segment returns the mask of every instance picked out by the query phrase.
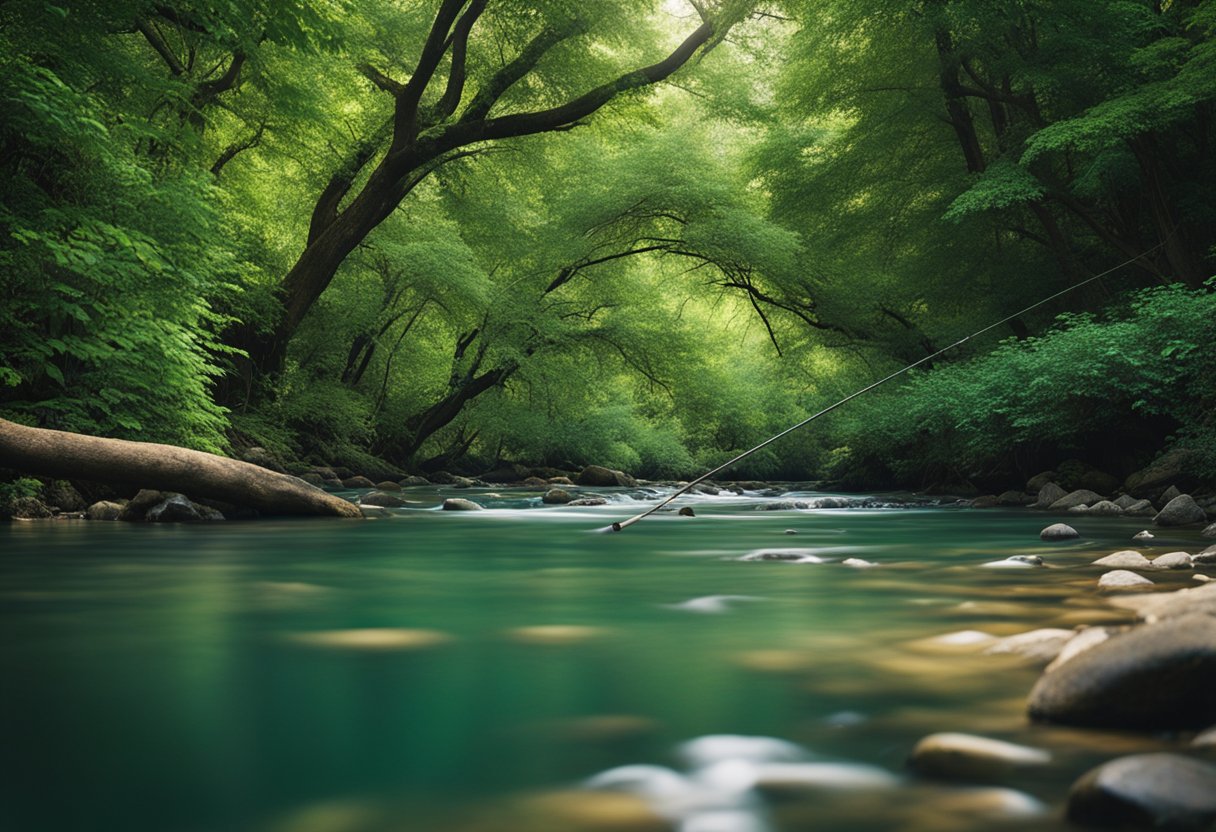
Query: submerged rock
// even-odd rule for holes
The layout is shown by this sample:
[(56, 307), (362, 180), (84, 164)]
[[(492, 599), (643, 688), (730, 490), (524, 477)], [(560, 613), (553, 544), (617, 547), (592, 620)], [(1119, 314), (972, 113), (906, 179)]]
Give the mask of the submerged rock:
[(1153, 828), (1177, 830), (1206, 830), (1216, 823), (1216, 765), (1176, 754), (1156, 753), (1126, 756), (1108, 762), (1086, 773), (1073, 786), (1069, 793), (1066, 816), (1072, 822), (1091, 826)]
[(984, 737), (960, 733), (938, 733), (922, 738), (914, 748), (908, 761), (909, 767), (918, 774), (930, 778), (966, 782), (985, 782), (1000, 781), (1018, 770), (1044, 766), (1050, 762), (1052, 756), (1047, 751)]
[(763, 504), (758, 510), (767, 511), (790, 510), (800, 510), (809, 508), (810, 504), (805, 501), (786, 500)]
[(856, 558), (848, 558), (842, 561), (842, 565), (848, 567), (858, 569), (865, 569), (879, 567), (878, 563), (871, 562), (864, 559)]
[(451, 642), (454, 638), (449, 634), (434, 630), (398, 628), (363, 628), (354, 629), (306, 632), (291, 634), (290, 640), (297, 644), (310, 647), (345, 651), (368, 652), (397, 652), (432, 648)]
[(1002, 560), (989, 562), (982, 564), (983, 568), (999, 569), (1000, 568), (1026, 568), (1043, 566), (1044, 562), (1042, 557), (1035, 555), (1014, 555)]
[(1206, 514), (1190, 495), (1183, 494), (1171, 499), (1154, 519), (1154, 524), (1161, 526), (1178, 526), (1202, 523), (1206, 522)]
[(1067, 661), (1038, 680), (1030, 695), (1028, 709), (1032, 719), (1088, 727), (1150, 730), (1206, 727), (1216, 721), (1216, 698), (1210, 694), (1216, 687), (1216, 619), (1206, 615), (1186, 615), (1118, 634)]
[(599, 497), (585, 497), (571, 500), (565, 505), (575, 507), (600, 506), (609, 503), (605, 498)]
[(441, 507), (444, 511), (477, 511), (484, 510), (482, 506), (470, 500), (462, 498), (446, 498)]
[(815, 554), (815, 550), (806, 548), (778, 548), (755, 550), (742, 556), (737, 560), (744, 561), (785, 561), (799, 563), (824, 563), (823, 559)]
[(1044, 540), (1061, 540), (1074, 539), (1079, 537), (1079, 533), (1072, 527), (1066, 524), (1061, 523), (1057, 523), (1043, 529), (1040, 533), (1040, 538)]

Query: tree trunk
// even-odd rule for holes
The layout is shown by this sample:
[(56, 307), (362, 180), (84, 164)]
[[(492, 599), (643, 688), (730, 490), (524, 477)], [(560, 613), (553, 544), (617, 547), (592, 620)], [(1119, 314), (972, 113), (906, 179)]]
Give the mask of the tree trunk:
[(66, 432), (27, 427), (0, 418), (0, 466), (32, 474), (79, 479), (179, 492), (198, 498), (208, 498), (254, 508), (265, 514), (361, 517), (357, 506), (296, 478), (273, 472), (249, 463), (169, 445), (102, 438)]

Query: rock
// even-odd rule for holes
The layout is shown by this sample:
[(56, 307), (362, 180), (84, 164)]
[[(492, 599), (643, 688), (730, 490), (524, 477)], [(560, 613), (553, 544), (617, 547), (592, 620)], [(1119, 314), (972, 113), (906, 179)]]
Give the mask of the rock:
[(547, 483), (553, 485), (574, 485), (574, 482), (569, 477), (563, 476), (556, 476), (548, 478)]
[(596, 465), (588, 465), (578, 475), (577, 481), (580, 485), (600, 487), (636, 487), (637, 483), (634, 478), (620, 471)]
[(565, 505), (573, 507), (582, 507), (606, 505), (608, 501), (601, 497), (586, 497), (572, 500)]
[(1183, 492), (1175, 485), (1171, 485), (1155, 501), (1159, 507), (1163, 507), (1177, 497), (1182, 496)]
[(1105, 493), (1113, 491), (1119, 484), (1118, 479), (1111, 475), (1079, 460), (1072, 459), (1061, 463), (1057, 468), (1060, 483), (1065, 487), (1071, 489), (1085, 489)]
[(1207, 548), (1196, 554), (1192, 555), (1192, 559), (1193, 563), (1201, 563), (1203, 564), (1216, 563), (1216, 545)]
[(386, 492), (382, 490), (375, 490), (363, 495), (359, 500), (359, 504), (362, 505), (386, 508), (398, 508), (408, 506), (409, 502), (391, 493)]
[(313, 473), (319, 476), (326, 481), (340, 480), (341, 479), (332, 468), (325, 466), (315, 466), (309, 469), (308, 468), (308, 473)]
[(216, 510), (199, 506), (180, 494), (173, 494), (147, 511), (144, 518), (149, 522), (200, 522), (206, 520), (222, 519), (222, 514)]
[(1140, 553), (1132, 550), (1125, 550), (1108, 555), (1092, 562), (1095, 565), (1115, 569), (1145, 569), (1150, 567), (1150, 561)]
[(362, 476), (352, 476), (342, 480), (342, 487), (350, 489), (356, 489), (365, 488), (370, 489), (376, 487), (374, 483), (366, 477)]
[(1040, 489), (1036, 500), (1032, 505), (1033, 508), (1043, 509), (1047, 509), (1056, 501), (1066, 496), (1067, 493), (1060, 486), (1053, 482), (1049, 482)]
[(460, 489), (465, 489), (474, 487), (478, 484), (476, 480), (466, 477), (458, 476), (454, 476), (450, 484), (453, 488)]
[(787, 500), (767, 503), (759, 507), (759, 510), (765, 511), (788, 510), (801, 510), (809, 508), (809, 503), (802, 501)]
[(977, 509), (994, 507), (998, 505), (998, 497), (995, 495), (985, 495), (974, 498), (971, 502), (971, 507)]
[(85, 510), (88, 504), (73, 485), (65, 480), (56, 480), (44, 490), (44, 502), (48, 505), (59, 509), (64, 512), (75, 512)]
[(1062, 523), (1057, 523), (1043, 529), (1040, 533), (1040, 538), (1044, 540), (1064, 540), (1079, 538), (1079, 533), (1072, 527)]
[(1138, 542), (1146, 542), (1155, 539), (1155, 535), (1147, 530), (1142, 530), (1133, 536), (1133, 541)]
[(559, 488), (551, 488), (542, 496), (542, 502), (546, 504), (567, 504), (571, 502), (575, 499), (569, 492)]
[(146, 519), (146, 515), (151, 509), (173, 496), (182, 496), (171, 492), (166, 492), (150, 489), (141, 489), (132, 499), (127, 502), (123, 512), (118, 519), (128, 522), (138, 522)]
[(918, 774), (929, 778), (965, 782), (989, 782), (1002, 780), (1018, 770), (1043, 766), (1050, 762), (1051, 756), (1047, 751), (979, 736), (959, 733), (938, 733), (922, 738), (915, 746), (908, 761), (909, 767)]
[(410, 487), (430, 485), (432, 483), (427, 478), (416, 475), (411, 475), (399, 480), (398, 484), (403, 487)]
[(1085, 651), (1090, 649), (1105, 641), (1118, 632), (1116, 629), (1097, 626), (1091, 626), (1083, 629), (1067, 642), (1056, 657), (1047, 666), (1045, 671), (1051, 671)]
[(521, 482), (525, 487), (532, 488), (545, 488), (549, 485), (548, 481), (540, 477), (533, 476), (529, 476)]
[(340, 480), (344, 480), (355, 476), (354, 472), (349, 468), (342, 466), (331, 466), (335, 477)]
[(795, 535), (799, 533), (797, 529), (785, 529), (783, 533), (786, 535)]
[(1112, 501), (1122, 509), (1126, 509), (1132, 505), (1138, 502), (1137, 499), (1123, 493)]
[(1042, 566), (1044, 562), (1042, 557), (1035, 555), (1015, 555), (1004, 559), (985, 563), (981, 565), (984, 568), (1025, 568)]
[(1125, 515), (1150, 517), (1155, 516), (1157, 512), (1150, 501), (1146, 499), (1142, 499), (1137, 501), (1125, 509)]
[(1216, 617), (1216, 584), (1207, 584), (1199, 587), (1178, 590), (1171, 592), (1116, 599), (1112, 599), (1113, 605), (1126, 609), (1134, 610), (1139, 617), (1150, 623), (1195, 614), (1204, 614)]
[(1213, 726), (1196, 735), (1191, 742), (1191, 747), (1208, 748), (1216, 748), (1216, 726)]
[(1213, 523), (1202, 530), (1201, 535), (1206, 538), (1216, 538), (1216, 523)]
[(813, 549), (803, 548), (780, 548), (776, 549), (762, 549), (753, 551), (741, 556), (738, 560), (747, 562), (760, 561), (784, 561), (802, 563), (824, 563), (823, 559), (815, 554)]
[(452, 485), (460, 478), (450, 472), (444, 471), (439, 471), (430, 475), (430, 482), (435, 484), (444, 485)]
[(1155, 584), (1150, 580), (1133, 572), (1125, 570), (1115, 570), (1103, 574), (1098, 581), (1099, 590), (1110, 592), (1117, 591), (1141, 591), (1151, 587)]
[(329, 480), (324, 479), (321, 475), (311, 471), (307, 471), (297, 476), (299, 479), (311, 485), (318, 487), (324, 486)]
[(1089, 507), (1086, 511), (1087, 514), (1099, 516), (1121, 516), (1125, 510), (1114, 502), (1103, 500)]
[(1185, 552), (1178, 551), (1161, 555), (1151, 561), (1152, 568), (1157, 569), (1188, 569), (1193, 568), (1192, 556)]
[(263, 447), (254, 446), (246, 449), (241, 455), (241, 460), (278, 473), (287, 473), (286, 469), (272, 453)]
[(1035, 497), (1020, 491), (1010, 490), (1001, 493), (996, 499), (996, 504), (1000, 506), (1024, 506), (1029, 505), (1035, 502)]
[(51, 518), (52, 513), (49, 507), (36, 497), (23, 496), (13, 498), (9, 500), (5, 513), (10, 515), (14, 519), (26, 520)]
[(693, 507), (686, 506), (681, 508), (677, 511), (678, 516), (694, 517), (696, 516)]
[(1049, 505), (1049, 511), (1066, 511), (1074, 506), (1089, 505), (1103, 501), (1104, 497), (1096, 492), (1085, 489), (1078, 489), (1066, 494)]
[(462, 498), (449, 498), (444, 500), (442, 506), (442, 510), (447, 511), (477, 511), (484, 510), (482, 506), (470, 500)]
[(862, 559), (856, 558), (848, 558), (842, 561), (842, 565), (847, 567), (859, 569), (865, 569), (878, 567), (879, 564)]
[(1031, 493), (1039, 493), (1043, 487), (1058, 480), (1058, 474), (1054, 471), (1044, 471), (1030, 478), (1026, 484), (1026, 490)]
[(380, 491), (388, 491), (392, 492), (401, 491), (402, 487), (399, 483), (389, 480), (388, 480), (377, 483), (374, 487)]
[(1086, 773), (1071, 787), (1065, 815), (1072, 822), (1088, 826), (1151, 828), (1175, 830), (1207, 830), (1216, 825), (1216, 765), (1177, 754), (1155, 753), (1125, 756), (1105, 763)]
[(122, 513), (124, 508), (123, 504), (110, 501), (100, 501), (91, 505), (87, 510), (86, 515), (89, 520), (94, 520), (117, 521)]
[(1020, 656), (1030, 661), (1045, 665), (1053, 660), (1076, 634), (1073, 630), (1054, 628), (1044, 628), (1002, 638), (983, 652), (993, 655), (1010, 654)]
[[(1216, 720), (1216, 698), (1210, 694), (1216, 684), (1216, 618), (1194, 613), (1117, 634), (1040, 677), (1029, 697), (1028, 712), (1033, 719), (1086, 727), (1153, 730), (1206, 727)], [(1216, 585), (1210, 584), (1188, 592), (1195, 592)]]
[(1206, 513), (1198, 506), (1190, 495), (1184, 494), (1171, 499), (1154, 519), (1154, 524), (1158, 526), (1179, 526), (1206, 522)]
[(1125, 481), (1124, 488), (1130, 494), (1137, 497), (1149, 497), (1156, 496), (1172, 483), (1176, 483), (1186, 487), (1195, 481), (1189, 470), (1193, 466), (1195, 455), (1192, 451), (1176, 449), (1164, 454), (1147, 467), (1128, 476)]

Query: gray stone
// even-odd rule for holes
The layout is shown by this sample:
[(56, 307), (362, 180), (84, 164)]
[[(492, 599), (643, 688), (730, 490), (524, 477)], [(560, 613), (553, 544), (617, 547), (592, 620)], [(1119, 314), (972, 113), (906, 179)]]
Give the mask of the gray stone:
[(1121, 757), (1103, 764), (1083, 775), (1070, 789), (1066, 812), (1067, 819), (1080, 825), (1121, 828), (1150, 828), (1172, 830), (1209, 830), (1216, 822), (1216, 765), (1178, 754), (1154, 753)]
[(146, 514), (153, 508), (173, 496), (180, 496), (173, 492), (164, 492), (152, 489), (141, 489), (136, 495), (127, 502), (122, 513), (118, 519), (128, 522), (138, 522), (146, 519)]
[(197, 505), (181, 494), (172, 494), (146, 512), (145, 519), (149, 522), (197, 522), (223, 519), (223, 514), (214, 509)]
[(1185, 552), (1178, 551), (1161, 555), (1151, 561), (1153, 569), (1189, 569), (1193, 568), (1193, 564), (1191, 556)]
[(1192, 556), (1193, 563), (1201, 563), (1203, 564), (1216, 563), (1216, 545), (1208, 547)]
[(1051, 671), (1080, 654), (1105, 641), (1120, 631), (1112, 628), (1094, 626), (1084, 628), (1065, 644), (1057, 656), (1047, 666), (1046, 671)]
[(535, 476), (529, 476), (522, 481), (523, 486), (530, 488), (546, 488), (549, 483), (543, 478)]
[(1202, 614), (1216, 617), (1216, 584), (1206, 584), (1202, 586), (1169, 592), (1113, 599), (1112, 604), (1121, 608), (1134, 610), (1139, 617), (1150, 623), (1189, 615)]
[(363, 495), (359, 500), (360, 506), (372, 506), (384, 508), (398, 508), (408, 506), (408, 502), (395, 494), (380, 490), (375, 490)]
[(1140, 542), (1146, 542), (1155, 539), (1155, 536), (1149, 530), (1142, 530), (1133, 536), (1133, 541)]
[(1067, 494), (1050, 504), (1049, 511), (1066, 511), (1074, 506), (1083, 505), (1089, 505), (1103, 501), (1103, 496), (1093, 491), (1086, 489), (1078, 489)]
[(1079, 533), (1072, 527), (1062, 523), (1057, 523), (1043, 529), (1040, 533), (1040, 538), (1044, 540), (1064, 540), (1079, 538)]
[(1145, 626), (1111, 637), (1040, 677), (1030, 695), (1028, 709), (1033, 719), (1079, 726), (1144, 730), (1201, 728), (1216, 722), (1216, 698), (1210, 694), (1216, 684), (1216, 618), (1196, 613)]
[(1206, 522), (1206, 513), (1198, 506), (1190, 495), (1183, 494), (1171, 500), (1154, 519), (1154, 524), (1160, 526), (1179, 526)]
[(1103, 574), (1098, 581), (1099, 590), (1110, 592), (1125, 591), (1142, 591), (1154, 586), (1153, 581), (1128, 570), (1115, 570)]
[(908, 761), (909, 767), (919, 775), (935, 779), (964, 782), (985, 782), (1002, 781), (1010, 775), (1024, 769), (1042, 767), (1050, 762), (1052, 756), (1047, 751), (979, 736), (959, 733), (939, 733), (924, 737), (915, 746)]
[(1201, 535), (1206, 538), (1216, 538), (1216, 523), (1213, 523), (1202, 530)]
[(571, 500), (566, 506), (577, 507), (598, 506), (607, 504), (607, 500), (600, 497), (587, 497)]
[(1125, 550), (1114, 553), (1093, 561), (1093, 565), (1101, 566), (1113, 569), (1145, 569), (1150, 568), (1150, 561), (1140, 553), (1132, 550)]
[(1158, 513), (1150, 501), (1146, 499), (1142, 499), (1125, 508), (1125, 515), (1130, 516), (1153, 517)]
[(402, 487), (398, 482), (388, 480), (377, 483), (375, 487), (380, 491), (388, 491), (392, 492), (401, 491)]
[(470, 500), (459, 498), (449, 498), (444, 500), (442, 506), (442, 510), (449, 511), (477, 511), (484, 510), (482, 506)]
[(974, 498), (971, 502), (971, 507), (977, 509), (997, 507), (998, 503), (998, 496), (989, 494), (991, 495), (984, 495)]
[(352, 489), (366, 488), (370, 489), (376, 487), (374, 483), (366, 477), (360, 476), (352, 476), (342, 480), (342, 487)]
[(542, 496), (542, 502), (548, 504), (567, 504), (571, 502), (575, 499), (569, 492), (559, 488), (551, 488)]
[(581, 485), (597, 487), (637, 487), (636, 479), (623, 472), (596, 465), (588, 465), (578, 475), (577, 483)]
[(86, 515), (89, 520), (94, 520), (117, 521), (122, 513), (124, 508), (122, 503), (110, 501), (99, 501), (89, 506), (87, 510)]
[(1124, 485), (1127, 492), (1138, 497), (1151, 497), (1159, 493), (1172, 483), (1188, 484), (1193, 480), (1189, 472), (1195, 460), (1195, 455), (1192, 451), (1174, 449), (1164, 454), (1147, 467), (1128, 476)]
[(1049, 483), (1055, 482), (1058, 478), (1058, 474), (1054, 471), (1049, 470), (1040, 473), (1030, 478), (1026, 484), (1026, 490), (1031, 493), (1037, 493), (1045, 486)]
[(1121, 508), (1126, 509), (1138, 502), (1137, 499), (1127, 494), (1122, 494), (1112, 501)]
[(1032, 505), (1033, 508), (1043, 509), (1047, 509), (1056, 501), (1066, 496), (1066, 491), (1054, 482), (1049, 482), (1040, 489), (1036, 500)]
[(1046, 665), (1055, 658), (1069, 641), (1075, 637), (1075, 631), (1056, 628), (1043, 628), (1002, 638), (983, 652), (994, 655), (1007, 654), (1017, 655), (1032, 662)]
[(1104, 500), (1092, 505), (1087, 509), (1086, 513), (1091, 515), (1100, 516), (1121, 516), (1125, 510), (1114, 502)]
[(575, 483), (569, 477), (563, 476), (554, 476), (547, 480), (548, 484), (557, 485), (572, 485)]
[(424, 477), (416, 475), (410, 475), (400, 480), (399, 483), (402, 487), (408, 487), (423, 486), (431, 484), (429, 480)]
[(759, 510), (765, 511), (788, 510), (798, 510), (810, 508), (809, 503), (803, 501), (785, 500), (765, 504), (761, 506)]
[(1159, 507), (1163, 507), (1177, 497), (1182, 496), (1183, 492), (1175, 485), (1171, 485), (1155, 501)]
[(997, 505), (1004, 506), (1024, 506), (1029, 505), (1035, 502), (1035, 497), (1029, 494), (1020, 491), (1011, 490), (1000, 493), (997, 498)]

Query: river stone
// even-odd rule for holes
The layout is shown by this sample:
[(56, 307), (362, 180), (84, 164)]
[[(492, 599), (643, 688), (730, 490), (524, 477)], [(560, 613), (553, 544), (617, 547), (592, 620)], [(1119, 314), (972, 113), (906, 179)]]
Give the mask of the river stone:
[(1044, 540), (1061, 540), (1074, 539), (1079, 537), (1079, 533), (1069, 525), (1061, 523), (1057, 523), (1043, 529), (1040, 533), (1040, 538)]
[(1208, 547), (1200, 552), (1192, 555), (1192, 561), (1197, 564), (1203, 564), (1216, 563), (1216, 545)]
[(359, 500), (359, 504), (369, 506), (385, 508), (398, 508), (410, 505), (407, 501), (396, 495), (382, 490), (376, 490), (363, 495)]
[(971, 507), (977, 509), (997, 507), (998, 503), (998, 496), (989, 494), (991, 495), (984, 495), (974, 498), (971, 502)]
[(150, 489), (141, 489), (135, 496), (128, 501), (118, 519), (123, 521), (134, 522), (145, 520), (147, 514), (151, 509), (173, 496), (181, 496), (173, 492), (166, 492)]
[(1155, 753), (1128, 756), (1115, 759), (1087, 772), (1071, 787), (1065, 814), (1070, 821), (1088, 826), (1151, 828), (1174, 830), (1208, 830), (1216, 823), (1216, 765), (1177, 754)]
[(575, 499), (569, 492), (559, 488), (551, 488), (542, 496), (542, 502), (546, 504), (567, 504)]
[(442, 510), (449, 511), (477, 511), (484, 510), (482, 506), (470, 500), (462, 498), (449, 498), (444, 500), (442, 506)]
[(374, 482), (363, 476), (352, 476), (342, 480), (342, 487), (350, 489), (355, 489), (364, 488), (371, 489), (376, 487)]
[(1206, 527), (1202, 530), (1201, 535), (1206, 538), (1216, 538), (1216, 523), (1212, 523)]
[(1078, 489), (1067, 494), (1050, 504), (1049, 511), (1066, 511), (1074, 506), (1089, 505), (1103, 501), (1104, 497), (1096, 492), (1086, 489)]
[(1098, 626), (1085, 627), (1073, 636), (1063, 647), (1059, 653), (1047, 666), (1045, 670), (1049, 672), (1082, 653), (1105, 641), (1120, 631), (1118, 629)]
[(1183, 492), (1175, 485), (1172, 485), (1164, 491), (1155, 501), (1157, 505), (1163, 507), (1177, 497), (1182, 496)]
[(1002, 560), (994, 561), (981, 564), (981, 568), (999, 569), (1012, 568), (1028, 568), (1042, 566), (1044, 562), (1042, 557), (1035, 555), (1014, 555)]
[(288, 473), (281, 462), (269, 451), (265, 448), (256, 446), (245, 449), (240, 458), (244, 461), (278, 473)]
[(1154, 519), (1154, 524), (1160, 526), (1179, 526), (1206, 522), (1206, 515), (1203, 509), (1198, 506), (1190, 495), (1184, 494), (1171, 499)]
[(1139, 501), (1137, 499), (1127, 494), (1121, 494), (1112, 501), (1122, 509), (1126, 509)]
[(123, 504), (117, 502), (107, 501), (99, 501), (89, 506), (86, 513), (89, 520), (99, 520), (116, 521), (122, 513), (124, 508)]
[(1032, 505), (1033, 508), (1046, 509), (1050, 507), (1056, 501), (1066, 496), (1067, 492), (1061, 487), (1053, 482), (1049, 482), (1039, 489), (1037, 499)]
[(398, 628), (364, 628), (358, 629), (301, 632), (289, 636), (293, 642), (304, 646), (344, 651), (369, 652), (394, 652), (427, 649), (452, 642), (454, 638), (446, 633), (434, 630)]
[(57, 480), (47, 487), (44, 494), (44, 499), (47, 505), (56, 507), (65, 512), (74, 512), (86, 510), (88, 504), (73, 485), (65, 480)]
[(1089, 507), (1085, 513), (1098, 516), (1120, 516), (1124, 513), (1124, 509), (1114, 502), (1106, 500), (1103, 500)]
[(1211, 695), (1216, 683), (1216, 617), (1195, 614), (1140, 627), (1108, 639), (1040, 677), (1029, 697), (1028, 712), (1033, 719), (1086, 727), (1153, 730), (1164, 729), (1201, 728), (1216, 722), (1216, 697)]
[(149, 509), (143, 517), (149, 522), (199, 522), (204, 519), (197, 506), (181, 494), (174, 494), (169, 496)]
[(1162, 593), (1132, 597), (1112, 599), (1112, 604), (1118, 607), (1135, 611), (1139, 617), (1150, 623), (1195, 614), (1204, 614), (1216, 617), (1216, 584), (1210, 583), (1203, 586)]
[(1002, 638), (985, 650), (985, 654), (1011, 654), (1023, 657), (1029, 661), (1046, 665), (1058, 655), (1069, 641), (1075, 637), (1076, 631), (1056, 628), (1043, 628)]
[(596, 465), (588, 465), (580, 472), (577, 479), (578, 484), (587, 486), (600, 487), (637, 487), (637, 482), (633, 477), (620, 471)]
[(1048, 470), (1040, 473), (1030, 478), (1026, 484), (1026, 490), (1031, 493), (1037, 493), (1045, 486), (1049, 483), (1055, 482), (1058, 478), (1057, 472)]
[(534, 476), (529, 476), (523, 480), (522, 485), (529, 488), (545, 488), (549, 485), (548, 481), (540, 477)]
[(1125, 510), (1125, 515), (1130, 516), (1153, 517), (1157, 512), (1150, 501), (1145, 498), (1134, 503)]
[(1123, 591), (1143, 591), (1154, 585), (1153, 581), (1130, 571), (1124, 570), (1115, 570), (1103, 574), (1098, 581), (1099, 590), (1110, 592)]
[(52, 517), (52, 513), (49, 507), (36, 497), (23, 496), (12, 498), (9, 502), (5, 512), (14, 519), (44, 519)]
[(585, 507), (606, 505), (608, 501), (604, 498), (600, 497), (585, 497), (572, 500), (565, 505), (572, 507)]
[(321, 475), (311, 471), (307, 471), (297, 476), (300, 480), (316, 487), (321, 487), (330, 481), (325, 480)]
[(1142, 569), (1150, 567), (1150, 561), (1140, 553), (1132, 550), (1124, 550), (1106, 556), (1092, 562), (1094, 565), (1117, 569)]
[(1186, 552), (1177, 551), (1161, 555), (1153, 559), (1151, 563), (1153, 569), (1188, 569), (1193, 568), (1192, 557)]
[(521, 482), (529, 476), (529, 469), (516, 463), (506, 463), (497, 468), (480, 475), (480, 479), (490, 484), (501, 484)]
[(815, 554), (815, 550), (807, 548), (779, 548), (775, 549), (761, 549), (750, 552), (738, 558), (738, 560), (747, 562), (762, 561), (784, 561), (806, 563), (822, 563), (823, 559)]
[(842, 561), (842, 565), (850, 568), (863, 569), (878, 567), (879, 564), (858, 558), (848, 558)]
[(402, 490), (402, 486), (398, 483), (387, 479), (386, 481), (378, 482), (375, 486), (377, 490), (382, 491), (396, 492)]
[(1212, 726), (1201, 732), (1192, 739), (1191, 747), (1208, 748), (1216, 748), (1216, 726)]
[(1008, 490), (997, 496), (997, 505), (1004, 506), (1024, 506), (1029, 505), (1035, 502), (1035, 497), (1029, 494), (1020, 491), (1012, 490)]
[(809, 503), (802, 501), (787, 500), (769, 503), (760, 506), (759, 510), (766, 511), (789, 510), (800, 510), (810, 508)]
[(1146, 542), (1155, 539), (1155, 535), (1147, 530), (1142, 530), (1134, 535), (1132, 539), (1136, 542)]
[(979, 736), (960, 733), (936, 733), (923, 738), (915, 745), (907, 765), (918, 774), (929, 778), (965, 782), (983, 782), (1000, 781), (1017, 770), (1046, 765), (1052, 757), (1047, 751)]
[(425, 486), (431, 484), (429, 480), (424, 477), (416, 475), (410, 475), (398, 481), (398, 484), (405, 487)]
[(1194, 479), (1189, 472), (1195, 460), (1195, 452), (1176, 448), (1164, 454), (1147, 467), (1128, 476), (1125, 481), (1124, 486), (1127, 492), (1138, 497), (1150, 496), (1159, 493), (1171, 483), (1188, 483)]

